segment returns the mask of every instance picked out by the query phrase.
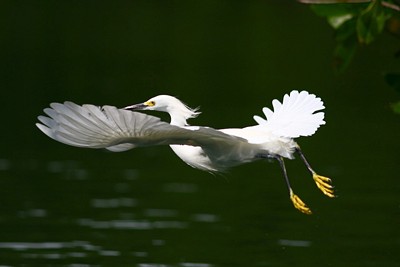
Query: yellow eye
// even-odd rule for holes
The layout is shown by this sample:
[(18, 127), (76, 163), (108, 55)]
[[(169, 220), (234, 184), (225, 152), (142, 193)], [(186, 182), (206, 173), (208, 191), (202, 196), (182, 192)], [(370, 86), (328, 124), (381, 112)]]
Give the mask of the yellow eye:
[(144, 103), (145, 105), (151, 107), (155, 106), (155, 101), (148, 101)]

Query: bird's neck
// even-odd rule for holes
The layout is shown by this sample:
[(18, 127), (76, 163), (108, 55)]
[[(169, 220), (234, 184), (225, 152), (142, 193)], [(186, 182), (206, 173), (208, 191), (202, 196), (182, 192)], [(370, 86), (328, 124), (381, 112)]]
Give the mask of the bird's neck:
[(173, 125), (182, 127), (188, 125), (187, 122), (188, 119), (196, 117), (196, 116), (200, 113), (195, 110), (197, 109), (191, 109), (182, 103), (182, 102), (179, 101), (173, 105), (169, 106), (165, 111), (169, 113), (171, 120), (170, 124)]
[(186, 117), (181, 114), (180, 114), (177, 112), (172, 111), (168, 113), (170, 114), (171, 120), (170, 124), (173, 125), (182, 127), (187, 125), (187, 121)]

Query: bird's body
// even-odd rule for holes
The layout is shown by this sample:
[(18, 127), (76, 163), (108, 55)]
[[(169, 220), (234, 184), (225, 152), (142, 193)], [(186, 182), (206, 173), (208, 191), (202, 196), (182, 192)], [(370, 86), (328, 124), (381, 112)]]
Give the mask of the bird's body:
[[(298, 152), (311, 172), (319, 188), (328, 196), (334, 196), (329, 178), (319, 176), (312, 170), (294, 139), (300, 136), (308, 136), (314, 134), (320, 125), (325, 124), (323, 112), (315, 112), (324, 109), (321, 99), (305, 91), (292, 91), (289, 95), (285, 95), (282, 103), (277, 100), (273, 101), (273, 111), (268, 108), (264, 108), (265, 119), (258, 116), (253, 116), (258, 124), (243, 128), (216, 129), (198, 126), (188, 126), (187, 120), (195, 117), (200, 113), (188, 107), (175, 97), (164, 95), (157, 96), (141, 104), (129, 106), (122, 110), (111, 106), (105, 106), (101, 108), (91, 105), (80, 106), (68, 101), (63, 104), (53, 103), (50, 108), (44, 110), (49, 117), (39, 116), (38, 128), (51, 138), (66, 144), (79, 147), (96, 148), (105, 148), (114, 152), (123, 151), (139, 146), (160, 145), (169, 145), (176, 155), (189, 165), (195, 168), (211, 172), (221, 172), (233, 166), (265, 158), (273, 158), (278, 159), (284, 172), (291, 198), (296, 208), (305, 213), (311, 213), (307, 206), (292, 192), (283, 162), (283, 158), (293, 159), (293, 153)], [(162, 122), (159, 118), (141, 113), (126, 110), (155, 110), (167, 112), (171, 118), (170, 123)]]
[(269, 140), (259, 144), (250, 142), (254, 136), (256, 139), (261, 133), (257, 129), (257, 127), (247, 127), (242, 129), (237, 128), (223, 129), (217, 130), (222, 133), (240, 138), (240, 140), (221, 149), (216, 148), (211, 152), (205, 152), (203, 148), (199, 146), (183, 145), (170, 145), (171, 148), (175, 153), (180, 158), (189, 165), (195, 168), (211, 172), (222, 172), (232, 167), (257, 160), (261, 159), (263, 157), (271, 157), (279, 155), (289, 158), (293, 158), (293, 153), (297, 143), (292, 139), (287, 138), (273, 137)]
[[(224, 146), (224, 149), (218, 149), (217, 143), (212, 151), (206, 152), (201, 146), (183, 145), (169, 145), (175, 153), (180, 158), (189, 165), (195, 168), (211, 172), (221, 172), (231, 167), (260, 159), (260, 156), (275, 156), (277, 155), (288, 158), (293, 158), (293, 153), (297, 144), (292, 138), (284, 137), (275, 135), (269, 128), (259, 124), (260, 125), (251, 126), (243, 128), (236, 128), (220, 129), (216, 131), (243, 139), (241, 141), (233, 142), (228, 146)], [(161, 95), (154, 98), (145, 103), (157, 103), (161, 105), (168, 103), (165, 108), (158, 109), (170, 113), (171, 120), (170, 124), (186, 129), (195, 131), (199, 128), (195, 126), (188, 126), (187, 119), (195, 117), (199, 114), (196, 110), (192, 110), (180, 101), (173, 97), (165, 95)], [(301, 93), (294, 91), (294, 97), (299, 97)], [(319, 102), (318, 108), (323, 108), (322, 102)], [(302, 97), (309, 95), (304, 92)], [(321, 123), (324, 123), (321, 117)]]

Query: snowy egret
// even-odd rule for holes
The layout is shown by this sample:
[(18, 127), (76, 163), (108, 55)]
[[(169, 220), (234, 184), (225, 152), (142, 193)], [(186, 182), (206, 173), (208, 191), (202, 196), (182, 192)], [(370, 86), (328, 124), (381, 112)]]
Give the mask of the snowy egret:
[[(255, 116), (256, 125), (243, 128), (217, 129), (199, 126), (189, 126), (186, 121), (201, 114), (197, 109), (192, 109), (176, 98), (168, 95), (160, 95), (150, 99), (144, 103), (132, 105), (121, 109), (111, 106), (99, 107), (87, 104), (81, 106), (71, 102), (53, 103), (43, 111), (49, 116), (38, 116), (40, 123), (36, 124), (39, 129), (52, 139), (71, 146), (90, 148), (103, 148), (116, 152), (124, 151), (137, 147), (157, 145), (169, 145), (176, 154), (186, 163), (195, 168), (210, 172), (221, 172), (233, 166), (261, 159), (276, 159), (279, 163), (289, 191), (290, 198), (295, 208), (306, 214), (311, 214), (311, 210), (293, 191), (289, 181), (284, 162), (284, 158), (293, 159), (295, 152), (299, 155), (310, 172), (318, 188), (329, 197), (334, 197), (333, 187), (329, 178), (317, 174), (311, 167), (294, 138), (313, 135), (319, 127), (325, 123), (323, 109), (325, 108), (321, 99), (305, 91), (299, 92), (295, 90), (284, 96), (282, 103), (276, 99), (272, 101), (273, 109), (263, 108), (263, 112), (266, 118)], [(171, 123), (163, 122), (157, 117), (138, 112), (134, 110), (153, 110), (167, 112), (171, 118)]]

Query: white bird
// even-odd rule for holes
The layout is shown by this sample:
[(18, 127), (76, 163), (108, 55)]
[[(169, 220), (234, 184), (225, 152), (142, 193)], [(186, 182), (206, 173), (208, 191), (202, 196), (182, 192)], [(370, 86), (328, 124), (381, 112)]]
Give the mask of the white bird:
[[(285, 180), (289, 190), (289, 195), (295, 208), (306, 214), (311, 214), (311, 210), (307, 206), (292, 190), (285, 167), (283, 158), (293, 159), (295, 151), (304, 162), (319, 189), (327, 196), (334, 197), (333, 187), (329, 178), (316, 174), (307, 161), (294, 138), (313, 135), (320, 126), (325, 124), (324, 113), (320, 111), (325, 108), (321, 99), (305, 91), (299, 92), (295, 90), (284, 96), (282, 103), (276, 99), (272, 101), (273, 109), (263, 108), (263, 112), (266, 118), (255, 116), (256, 125), (243, 128), (216, 129), (199, 126), (189, 126), (186, 121), (201, 114), (197, 109), (191, 109), (175, 97), (164, 95), (154, 97), (143, 103), (129, 106), (121, 109), (111, 106), (100, 107), (87, 104), (81, 106), (71, 102), (53, 103), (43, 111), (49, 116), (38, 116), (40, 123), (36, 124), (39, 129), (52, 139), (71, 146), (90, 148), (103, 148), (116, 152), (124, 151), (137, 147), (160, 145), (169, 145), (178, 157), (192, 167), (210, 172), (221, 172), (233, 166), (266, 158), (277, 159), (282, 169)], [(153, 110), (167, 112), (171, 118), (171, 123), (165, 123), (157, 117), (130, 110)]]

